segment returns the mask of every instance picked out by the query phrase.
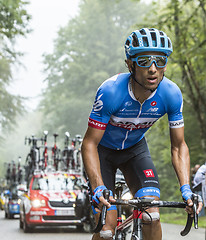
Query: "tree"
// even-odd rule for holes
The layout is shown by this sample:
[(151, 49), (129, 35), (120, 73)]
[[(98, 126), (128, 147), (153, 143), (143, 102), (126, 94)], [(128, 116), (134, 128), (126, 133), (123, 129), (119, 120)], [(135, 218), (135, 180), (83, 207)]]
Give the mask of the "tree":
[[(177, 75), (181, 76), (181, 89), (184, 95), (186, 109), (189, 111), (190, 115), (186, 113), (187, 118), (192, 115), (191, 112), (194, 112), (192, 124), (192, 128), (197, 130), (195, 134), (194, 131), (190, 138), (192, 147), (195, 152), (196, 157), (195, 157), (198, 162), (205, 162), (206, 146), (206, 97), (205, 93), (206, 89), (205, 79), (206, 71), (205, 67), (206, 55), (206, 24), (205, 20), (206, 16), (206, 0), (194, 0), (196, 1), (186, 0), (182, 1), (178, 0), (170, 0), (160, 15), (158, 24), (163, 28), (168, 30), (171, 34), (173, 41), (173, 47), (175, 51), (172, 55), (173, 69), (172, 75)], [(190, 118), (190, 123), (188, 120), (188, 125), (191, 125), (191, 117)]]
[(10, 94), (7, 88), (12, 80), (12, 72), (11, 67), (18, 61), (18, 57), (21, 53), (17, 53), (14, 49), (15, 42), (15, 38), (20, 35), (24, 35), (23, 36), (29, 32), (29, 30), (27, 26), (30, 19), (30, 17), (24, 8), (27, 3), (23, 1), (19, 0), (0, 0), (0, 5), (1, 9), (0, 14), (0, 130), (7, 128), (13, 123), (16, 115), (23, 109), (21, 97)]
[(88, 0), (81, 2), (79, 16), (69, 21), (68, 25), (60, 29), (58, 36), (55, 42), (54, 53), (45, 56), (45, 60), (47, 79), (48, 86), (43, 94), (42, 106), (46, 117), (46, 121), (47, 129), (50, 123), (50, 129), (58, 129), (59, 132), (69, 130), (73, 134), (83, 134), (86, 128), (89, 112), (93, 103), (96, 90), (101, 83), (109, 77), (121, 71), (125, 71), (124, 60), (124, 42), (127, 36), (131, 31), (131, 26), (137, 21), (137, 15), (140, 22), (143, 15), (144, 4), (140, 4), (128, 1), (111, 1), (107, 0), (103, 1), (96, 1)]

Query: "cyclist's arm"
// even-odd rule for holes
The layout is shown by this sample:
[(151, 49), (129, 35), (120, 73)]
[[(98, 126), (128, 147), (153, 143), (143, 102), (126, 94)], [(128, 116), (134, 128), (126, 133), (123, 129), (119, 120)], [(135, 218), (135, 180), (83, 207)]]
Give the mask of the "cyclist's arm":
[[(100, 164), (98, 152), (97, 148), (99, 143), (102, 138), (105, 131), (99, 129), (93, 128), (89, 126), (84, 137), (81, 148), (83, 161), (84, 163), (85, 170), (87, 174), (93, 191), (94, 191), (95, 188), (99, 186), (104, 185), (102, 178), (100, 167)], [(101, 202), (109, 207), (111, 207), (111, 205), (102, 197), (98, 198)], [(109, 197), (111, 198), (109, 199), (113, 201), (113, 197)]]
[(93, 128), (89, 126), (84, 137), (81, 148), (82, 154), (85, 170), (89, 178), (92, 189), (93, 190), (100, 185), (104, 185), (103, 182), (100, 169), (100, 163), (97, 148), (100, 141), (105, 131), (99, 129)]
[(186, 143), (185, 144), (184, 135), (184, 127), (180, 127), (182, 128), (170, 128), (171, 149), (172, 159), (172, 163), (176, 172), (180, 185), (181, 186), (185, 184), (189, 184), (190, 182), (190, 161), (189, 150)]
[[(180, 185), (181, 186), (187, 184), (189, 184), (190, 180), (190, 161), (189, 150), (187, 145), (184, 139), (184, 127), (180, 127), (182, 128), (170, 128), (171, 148), (172, 159), (172, 163), (176, 172)], [(197, 213), (199, 213), (202, 207), (202, 203), (199, 203), (198, 210), (197, 208)], [(192, 200), (188, 198), (187, 203), (190, 206), (192, 206)]]

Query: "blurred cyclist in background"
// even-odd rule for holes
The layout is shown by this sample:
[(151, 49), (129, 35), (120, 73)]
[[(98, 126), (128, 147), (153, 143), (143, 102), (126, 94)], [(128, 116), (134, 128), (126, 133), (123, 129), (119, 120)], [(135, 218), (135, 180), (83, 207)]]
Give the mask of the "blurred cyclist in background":
[(203, 197), (203, 200), (204, 206), (200, 212), (199, 216), (205, 216), (205, 211), (204, 207), (206, 206), (206, 176), (205, 178), (206, 172), (206, 162), (201, 166), (198, 164), (194, 166), (198, 169), (197, 170), (194, 176), (193, 181), (193, 189), (192, 187), (193, 192)]
[[(190, 162), (189, 151), (184, 139), (184, 124), (182, 112), (183, 106), (183, 101), (181, 92), (175, 83), (165, 77), (164, 74), (166, 70), (168, 58), (173, 51), (171, 42), (169, 38), (165, 33), (154, 28), (144, 28), (135, 31), (130, 34), (125, 43), (126, 61), (129, 71), (129, 73), (118, 74), (108, 79), (98, 88), (95, 101), (89, 119), (89, 125), (83, 140), (82, 149), (82, 153), (84, 164), (93, 192), (93, 210), (97, 220), (101, 206), (100, 202), (106, 204), (108, 208), (106, 223), (102, 230), (99, 234), (94, 234), (93, 240), (102, 239), (112, 239), (115, 230), (117, 214), (116, 207), (105, 200), (102, 195), (104, 189), (110, 189), (110, 201), (114, 202), (113, 196), (115, 181), (115, 175), (117, 168), (121, 169), (130, 190), (134, 197), (152, 197), (156, 199), (160, 199), (160, 189), (157, 172), (151, 158), (144, 135), (147, 130), (160, 118), (167, 113), (170, 130), (172, 163), (178, 178), (183, 199), (187, 202), (190, 207), (193, 204), (191, 199), (192, 193), (189, 183), (190, 181)], [(143, 228), (143, 235), (145, 240), (158, 240), (162, 239), (159, 211), (159, 208), (152, 208), (147, 211), (151, 214), (152, 219), (152, 224), (145, 224)], [(143, 222), (151, 222), (150, 217), (143, 213)], [(199, 204), (198, 212), (201, 210), (202, 203)], [(158, 145), (158, 139), (155, 140)]]

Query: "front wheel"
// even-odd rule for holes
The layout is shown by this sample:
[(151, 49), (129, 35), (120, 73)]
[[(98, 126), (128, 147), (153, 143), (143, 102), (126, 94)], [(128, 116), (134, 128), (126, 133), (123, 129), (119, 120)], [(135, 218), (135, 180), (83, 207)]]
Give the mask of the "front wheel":
[(9, 212), (8, 215), (8, 219), (13, 219), (14, 217), (14, 215)]
[(84, 226), (82, 225), (77, 225), (76, 228), (78, 232), (84, 232)]
[(31, 232), (31, 227), (27, 224), (26, 219), (25, 212), (24, 215), (24, 219), (22, 225), (22, 226), (24, 233), (28, 233)]

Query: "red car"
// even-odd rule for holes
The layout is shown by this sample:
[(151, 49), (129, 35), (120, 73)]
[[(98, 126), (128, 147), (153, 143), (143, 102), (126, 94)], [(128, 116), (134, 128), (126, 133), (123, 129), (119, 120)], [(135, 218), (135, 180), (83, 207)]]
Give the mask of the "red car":
[(62, 172), (58, 172), (54, 173), (42, 173), (34, 174), (29, 182), (28, 189), (20, 203), (20, 228), (23, 228), (24, 232), (29, 232), (33, 228), (37, 226), (62, 225), (75, 225), (78, 229), (83, 229), (83, 225), (82, 216), (77, 216), (75, 209), (77, 196), (82, 194), (85, 190), (82, 190), (82, 186), (85, 185), (85, 179), (81, 175), (64, 173)]

